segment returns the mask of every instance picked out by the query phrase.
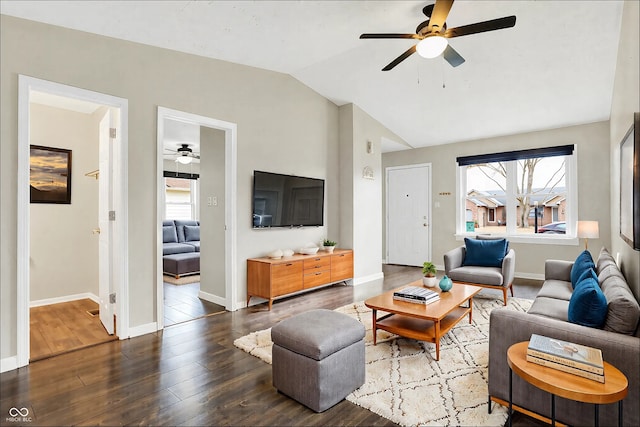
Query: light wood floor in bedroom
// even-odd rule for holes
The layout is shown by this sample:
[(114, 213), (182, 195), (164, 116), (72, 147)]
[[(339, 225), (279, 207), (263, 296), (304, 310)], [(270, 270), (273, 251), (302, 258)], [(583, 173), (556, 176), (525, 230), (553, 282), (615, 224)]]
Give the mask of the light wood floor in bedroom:
[[(236, 311), (202, 318), (168, 327), (163, 331), (125, 340), (114, 341), (35, 362), (26, 367), (3, 373), (0, 377), (0, 412), (6, 414), (11, 407), (28, 408), (33, 425), (156, 425), (277, 426), (392, 426), (392, 422), (346, 400), (322, 413), (317, 414), (276, 391), (271, 384), (271, 366), (235, 347), (233, 340), (254, 331), (267, 328), (288, 317), (313, 308), (333, 309), (360, 300), (421, 277), (420, 268), (386, 265), (384, 269), (385, 279), (383, 284), (351, 286), (336, 285), (276, 301), (270, 312), (265, 303)], [(516, 297), (533, 298), (537, 293), (540, 281), (516, 281), (514, 292)], [(513, 425), (519, 427), (545, 425), (517, 413)], [(501, 292), (496, 291), (496, 298), (501, 298)]]

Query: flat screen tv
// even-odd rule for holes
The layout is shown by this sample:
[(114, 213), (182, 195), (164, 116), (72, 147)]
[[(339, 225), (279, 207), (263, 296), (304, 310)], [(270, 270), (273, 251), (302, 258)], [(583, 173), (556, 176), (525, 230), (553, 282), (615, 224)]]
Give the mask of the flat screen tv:
[(324, 188), (324, 180), (320, 179), (258, 171), (254, 171), (253, 188), (253, 228), (323, 226)]

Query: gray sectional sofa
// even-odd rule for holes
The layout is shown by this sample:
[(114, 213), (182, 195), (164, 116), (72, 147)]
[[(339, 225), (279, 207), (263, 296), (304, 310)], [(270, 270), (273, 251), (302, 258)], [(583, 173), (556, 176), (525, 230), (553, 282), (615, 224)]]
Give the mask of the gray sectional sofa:
[(197, 274), (200, 270), (200, 226), (199, 221), (191, 220), (163, 220), (163, 272), (169, 274), (173, 275), (178, 279), (181, 275), (190, 274)]
[[(506, 356), (507, 350), (512, 344), (529, 340), (533, 333), (601, 349), (604, 360), (622, 371), (628, 379), (628, 395), (623, 401), (624, 425), (640, 426), (640, 306), (631, 291), (623, 275), (607, 250), (603, 247), (595, 263), (599, 286), (607, 300), (606, 319), (603, 328), (594, 328), (568, 322), (569, 305), (573, 289), (571, 283), (571, 270), (574, 262), (557, 260), (547, 260), (545, 266), (545, 282), (527, 314), (500, 308), (492, 311), (490, 319), (489, 364), (489, 398), (498, 402), (509, 402), (509, 368)], [(549, 394), (532, 386), (513, 374), (513, 404), (550, 418), (551, 414), (551, 400)], [(558, 421), (572, 425), (594, 425), (594, 408), (592, 404), (579, 403), (556, 397), (556, 416)], [(600, 406), (599, 413), (600, 425), (618, 425), (618, 404), (609, 404)]]

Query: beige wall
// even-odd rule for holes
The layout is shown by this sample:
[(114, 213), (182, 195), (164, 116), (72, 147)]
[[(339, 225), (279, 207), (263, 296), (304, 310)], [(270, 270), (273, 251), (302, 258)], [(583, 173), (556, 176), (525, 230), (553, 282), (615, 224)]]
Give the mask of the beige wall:
[(640, 1), (625, 1), (623, 9), (622, 26), (618, 54), (610, 122), (611, 182), (611, 224), (612, 236), (611, 245), (614, 255), (619, 252), (621, 261), (621, 268), (629, 283), (636, 298), (640, 298), (640, 252), (634, 250), (620, 238), (619, 233), (620, 228), (619, 221), (620, 190), (619, 175), (620, 153), (619, 146), (623, 137), (633, 122), (633, 114), (640, 111)]
[[(382, 249), (382, 216), (381, 209), (383, 176), (381, 166), (381, 142), (383, 137), (398, 142), (405, 143), (402, 139), (390, 131), (354, 104), (346, 104), (339, 108), (340, 120), (340, 234), (341, 240), (337, 246), (354, 248), (354, 275), (357, 283), (383, 277), (380, 253)], [(374, 179), (363, 179), (363, 169), (369, 166), (373, 171)], [(367, 152), (367, 141), (372, 142), (372, 153)], [(328, 236), (331, 240), (336, 240), (333, 236)]]
[[(319, 242), (338, 221), (338, 107), (288, 75), (147, 46), (15, 18), (2, 15), (0, 23), (0, 81), (1, 200), (0, 319), (2, 326), (0, 359), (16, 354), (16, 235), (18, 108), (18, 74), (26, 75), (128, 99), (128, 166), (128, 218), (130, 327), (148, 325), (155, 321), (156, 285), (156, 194), (156, 118), (158, 105), (237, 124), (237, 234), (238, 244), (237, 259), (238, 301), (246, 301), (246, 259), (264, 254), (278, 247), (296, 248), (308, 242)], [(252, 175), (254, 169), (322, 178), (326, 180), (326, 227), (258, 231), (251, 229), (251, 197)]]
[(72, 150), (71, 197), (71, 204), (30, 204), (30, 301), (35, 301), (69, 296), (86, 293), (98, 294), (98, 234), (92, 234), (92, 230), (98, 227), (98, 180), (83, 175), (98, 168), (99, 153), (98, 125), (101, 114), (90, 115), (32, 103), (30, 107), (31, 121), (30, 135), (32, 144)]
[[(447, 251), (463, 243), (455, 238), (456, 225), (455, 221), (456, 199), (456, 157), (470, 155), (570, 144), (576, 144), (577, 148), (576, 153), (578, 161), (578, 218), (598, 220), (600, 224), (600, 239), (590, 239), (590, 248), (599, 248), (603, 245), (610, 246), (611, 237), (609, 197), (610, 188), (609, 157), (609, 130), (608, 121), (592, 124), (458, 143), (390, 153), (383, 155), (383, 168), (409, 164), (432, 163), (432, 260), (436, 265), (444, 266), (443, 255)], [(510, 244), (516, 251), (516, 274), (531, 277), (543, 277), (545, 260), (550, 258), (571, 260), (575, 258), (583, 248), (581, 241), (579, 245)], [(439, 202), (440, 208), (435, 208), (435, 202)], [(440, 193), (450, 193), (450, 195), (440, 195)]]
[[(223, 298), (226, 294), (225, 285), (225, 208), (226, 204), (225, 195), (225, 131), (201, 127), (200, 137), (201, 149), (201, 168), (199, 201), (200, 205), (201, 256), (200, 263), (201, 274), (200, 291)], [(212, 205), (208, 205), (208, 197), (212, 197)], [(217, 205), (213, 205), (213, 197), (217, 198)]]

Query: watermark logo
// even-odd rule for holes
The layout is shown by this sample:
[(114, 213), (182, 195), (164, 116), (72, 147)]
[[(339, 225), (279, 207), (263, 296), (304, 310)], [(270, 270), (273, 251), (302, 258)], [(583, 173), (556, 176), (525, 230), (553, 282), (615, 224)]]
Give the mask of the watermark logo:
[(25, 407), (19, 408), (15, 407), (11, 407), (8, 412), (9, 417), (6, 417), (6, 422), (20, 422), (18, 423), (32, 422), (32, 417), (30, 416), (29, 409)]

